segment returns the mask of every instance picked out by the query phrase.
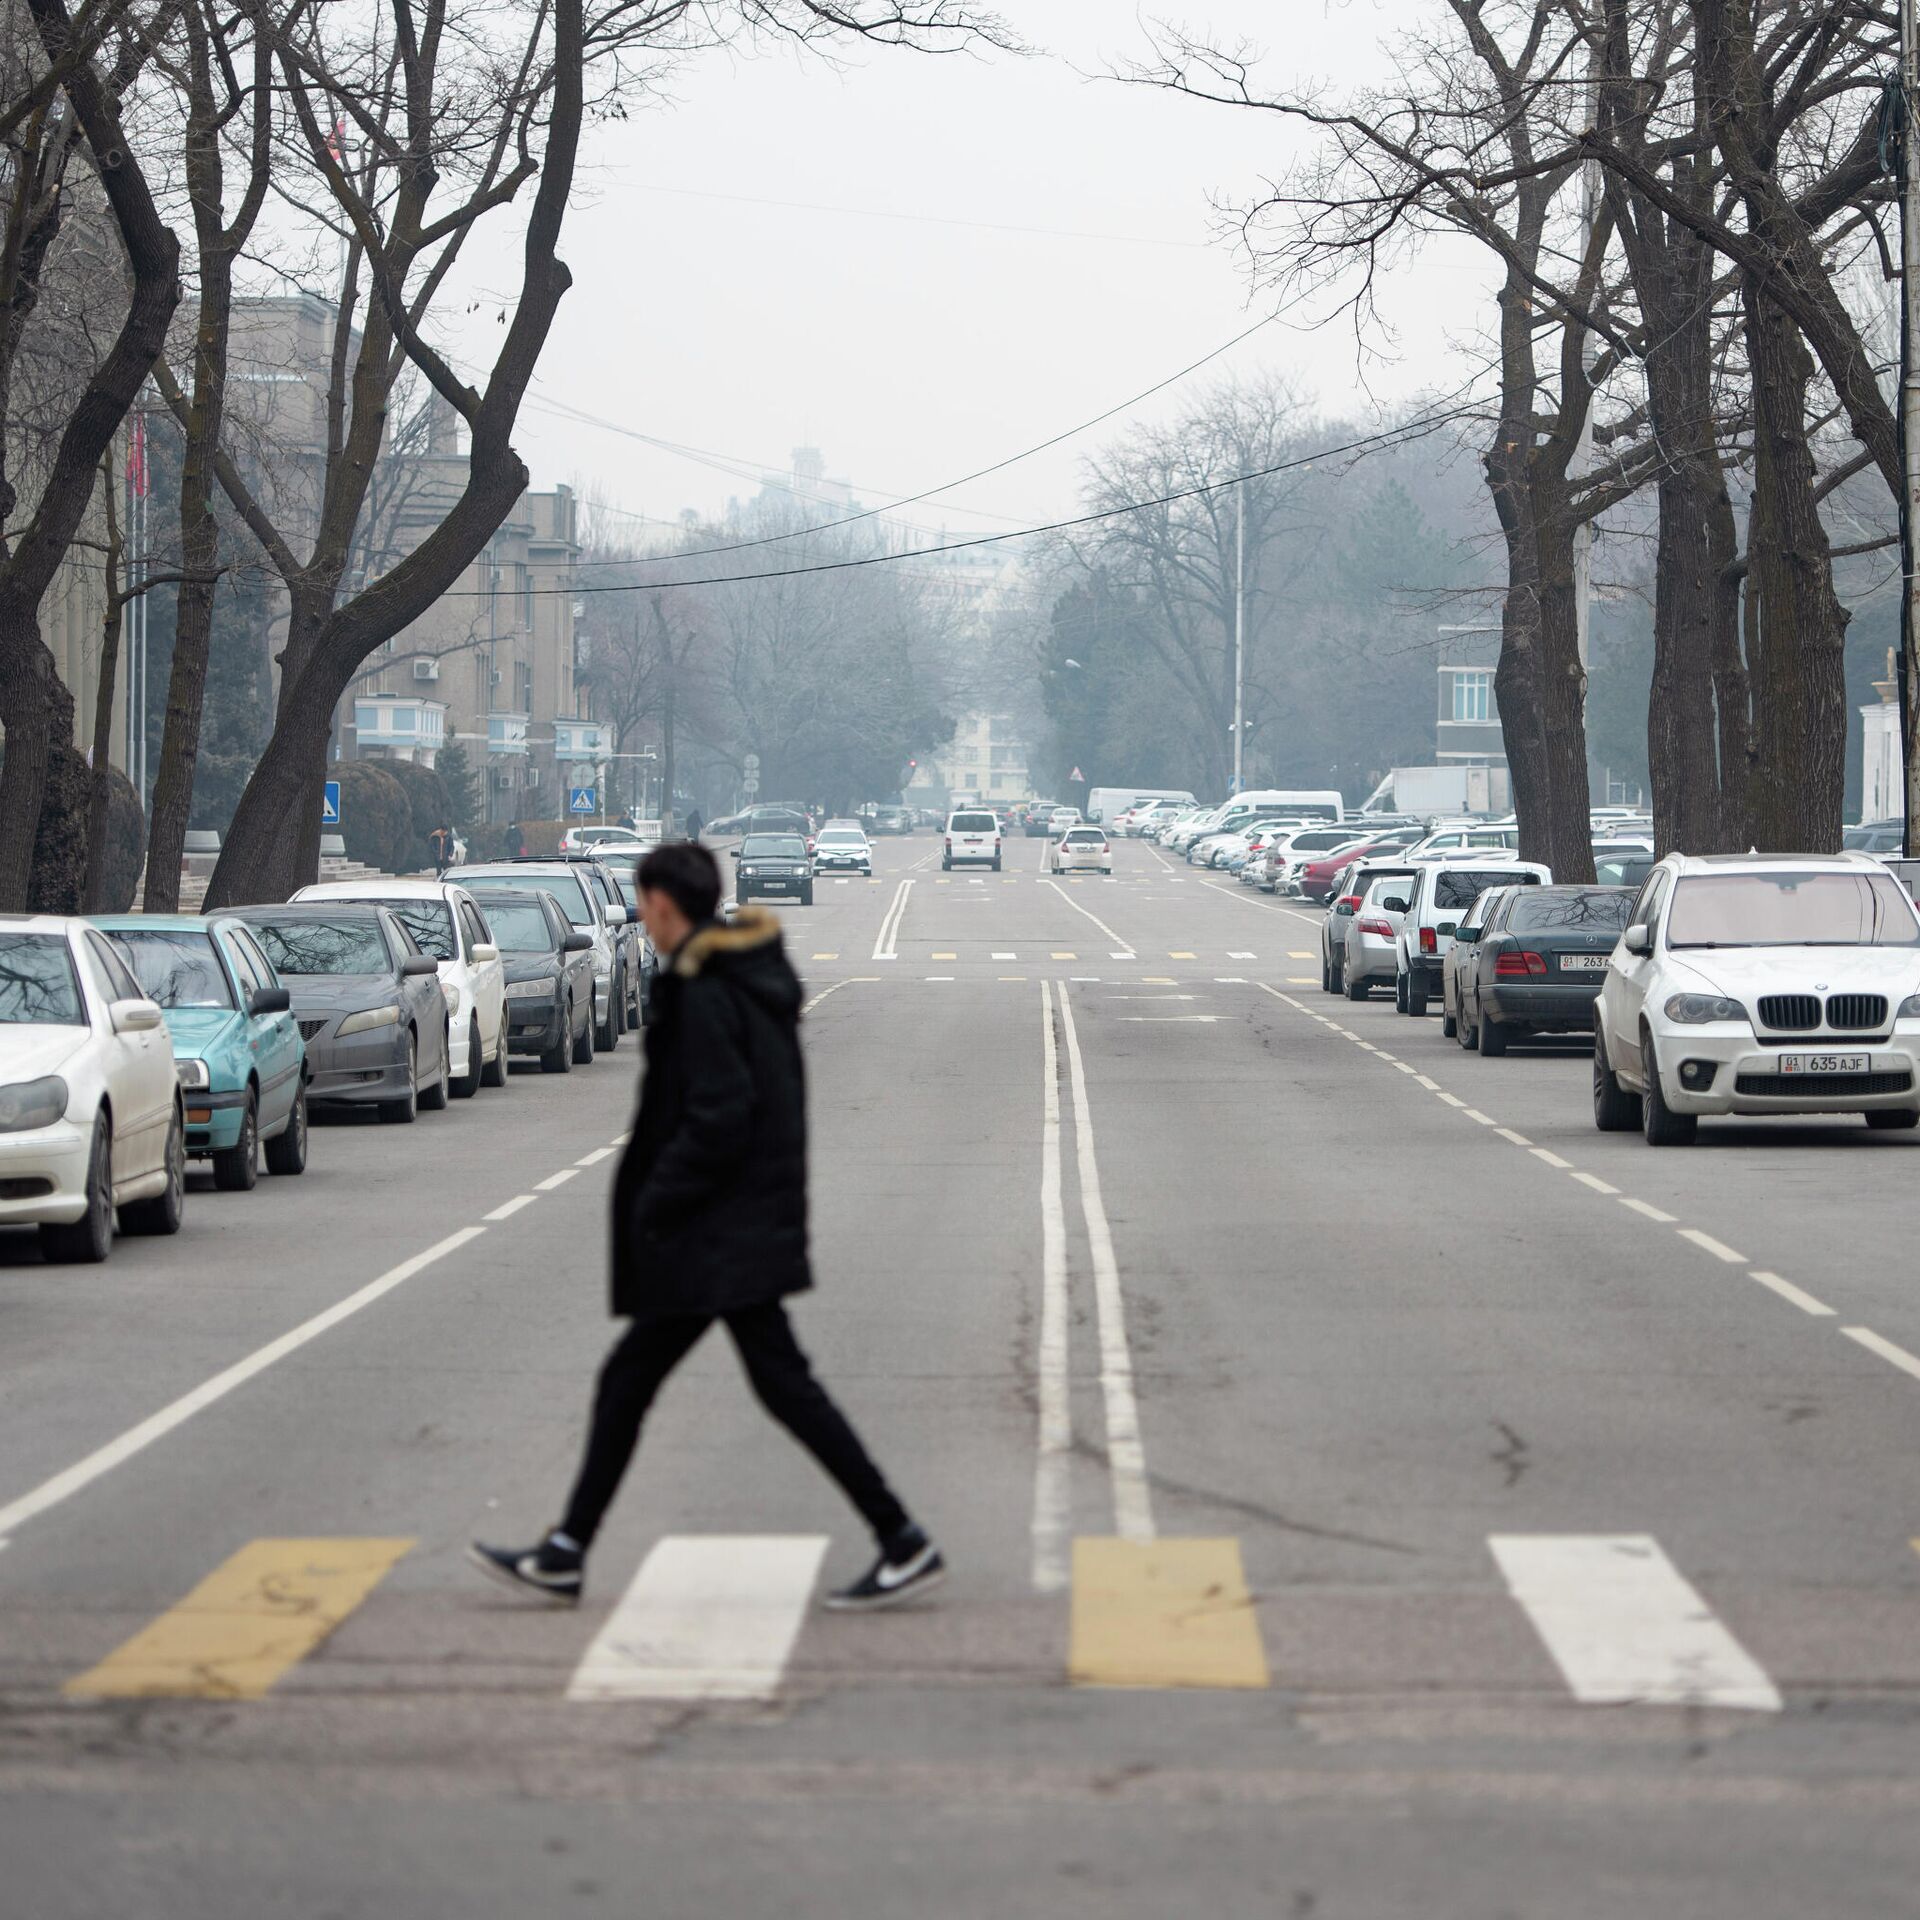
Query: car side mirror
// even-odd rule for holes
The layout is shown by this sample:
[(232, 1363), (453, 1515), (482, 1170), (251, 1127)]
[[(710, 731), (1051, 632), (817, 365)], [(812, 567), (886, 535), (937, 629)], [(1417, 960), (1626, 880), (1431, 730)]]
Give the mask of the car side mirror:
[(430, 955), (408, 955), (403, 958), (401, 970), (403, 977), (417, 977), (438, 974), (438, 964)]
[(1409, 910), (1409, 901), (1405, 898), (1397, 896), (1388, 896), (1383, 898), (1380, 904), (1383, 911), (1391, 912), (1404, 913)]
[(1459, 926), (1454, 933), (1454, 937), (1457, 941), (1471, 943), (1478, 941), (1483, 930), (1477, 926)]
[(287, 1012), (291, 1010), (290, 990), (283, 986), (270, 986), (256, 989), (249, 996), (247, 1009), (250, 1016), (256, 1017)]
[(1345, 900), (1341, 900), (1334, 906), (1334, 911), (1337, 916), (1350, 917), (1355, 911), (1354, 907)]
[(606, 925), (622, 927), (628, 924), (627, 916), (628, 910), (625, 906), (608, 904), (603, 908), (603, 918)]
[(162, 1011), (157, 1003), (146, 999), (117, 1000), (111, 1004), (110, 1015), (114, 1031), (118, 1033), (137, 1033), (153, 1031), (163, 1024)]
[(478, 943), (471, 948), (470, 958), (475, 963), (484, 963), (498, 960), (500, 956), (500, 949), (492, 943)]
[(736, 861), (740, 858), (740, 848), (736, 847), (728, 848), (729, 857)]
[(1627, 928), (1623, 936), (1623, 945), (1628, 952), (1635, 955), (1644, 956), (1651, 953), (1653, 945), (1651, 929), (1647, 925), (1638, 923)]
[(565, 936), (561, 948), (562, 953), (572, 953), (590, 951), (592, 944), (590, 936), (584, 932), (572, 931)]

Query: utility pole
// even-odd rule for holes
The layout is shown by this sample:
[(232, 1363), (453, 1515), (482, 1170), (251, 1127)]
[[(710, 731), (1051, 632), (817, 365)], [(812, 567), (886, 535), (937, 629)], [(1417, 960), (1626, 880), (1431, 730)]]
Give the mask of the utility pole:
[(1236, 569), (1234, 636), (1233, 793), (1238, 794), (1244, 787), (1244, 631), (1245, 607), (1245, 480), (1237, 487)]
[(1903, 479), (1899, 518), (1904, 592), (1901, 603), (1901, 644), (1897, 672), (1904, 807), (1903, 852), (1912, 858), (1920, 812), (1920, 645), (1920, 577), (1916, 576), (1914, 520), (1920, 501), (1920, 304), (1915, 300), (1914, 277), (1920, 270), (1920, 169), (1916, 168), (1911, 131), (1913, 106), (1920, 93), (1920, 36), (1916, 29), (1916, 0), (1901, 0), (1900, 90), (1896, 116), (1902, 210), (1900, 409)]

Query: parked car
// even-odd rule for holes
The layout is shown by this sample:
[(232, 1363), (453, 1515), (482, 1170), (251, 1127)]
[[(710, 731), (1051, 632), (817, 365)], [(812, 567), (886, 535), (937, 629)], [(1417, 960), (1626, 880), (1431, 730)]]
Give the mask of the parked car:
[(791, 832), (750, 834), (735, 851), (735, 901), (743, 905), (756, 896), (776, 895), (797, 899), (800, 904), (812, 905), (814, 897), (814, 868), (804, 838)]
[[(1322, 990), (1356, 999), (1365, 998), (1375, 976), (1370, 972), (1360, 992), (1350, 991), (1348, 968), (1348, 946), (1366, 897), (1376, 881), (1389, 879), (1407, 882), (1404, 887), (1388, 890), (1399, 898), (1408, 893), (1417, 869), (1387, 861), (1356, 861), (1340, 877), (1321, 930)], [(1377, 977), (1383, 983), (1394, 978), (1393, 939), (1397, 914), (1382, 906), (1375, 909), (1375, 917), (1386, 924), (1384, 935), (1377, 928), (1369, 938), (1386, 942), (1381, 954), (1385, 964)]]
[(608, 824), (569, 827), (558, 844), (562, 853), (602, 853), (635, 860), (652, 850), (655, 843), (627, 825)]
[(999, 872), (1002, 864), (1002, 832), (997, 816), (983, 808), (954, 811), (947, 819), (942, 860), (943, 872), (962, 864), (984, 864)]
[(231, 916), (132, 914), (96, 917), (96, 922), (148, 998), (161, 1007), (184, 1100), (186, 1155), (207, 1160), (220, 1189), (245, 1191), (256, 1186), (262, 1144), (270, 1172), (298, 1176), (307, 1163), (306, 1055), (287, 989), (250, 930)]
[(563, 1073), (594, 1060), (594, 980), (590, 936), (570, 923), (550, 893), (531, 887), (493, 890), (487, 897), (487, 920), (503, 960), (508, 1051), (537, 1056), (544, 1072)]
[(1368, 838), (1348, 842), (1327, 852), (1316, 854), (1298, 862), (1294, 877), (1301, 897), (1323, 904), (1331, 898), (1334, 879), (1351, 863), (1390, 854), (1406, 843), (1392, 838)]
[[(1466, 911), (1456, 928), (1453, 942), (1442, 964), (1440, 994), (1443, 1036), (1460, 1038), (1460, 1014), (1465, 984), (1464, 975), (1470, 972), (1476, 956), (1476, 943), (1489, 915), (1510, 891), (1505, 887), (1491, 887), (1482, 891)], [(1472, 1043), (1462, 1039), (1463, 1048)]]
[(1535, 1034), (1588, 1033), (1610, 954), (1624, 928), (1634, 895), (1624, 889), (1574, 886), (1502, 887), (1483, 924), (1461, 923), (1449, 964), (1464, 950), (1468, 956), (1457, 969), (1457, 1039), (1488, 1057), (1503, 1055), (1511, 1041)]
[(821, 831), (816, 841), (814, 863), (817, 871), (842, 869), (871, 877), (873, 870), (872, 849), (866, 833), (855, 823), (829, 823)]
[(116, 1209), (122, 1232), (173, 1234), (184, 1212), (186, 1155), (184, 1109), (162, 1009), (143, 993), (103, 933), (79, 919), (36, 915), (10, 918), (0, 928), (0, 1224), (35, 1224), (44, 1258), (61, 1263), (102, 1261), (111, 1251)]
[(1501, 824), (1474, 824), (1437, 827), (1405, 849), (1405, 857), (1415, 862), (1476, 850), (1495, 851), (1513, 851), (1519, 847), (1519, 831), (1517, 826)]
[(1843, 830), (1842, 850), (1861, 851), (1876, 855), (1901, 855), (1904, 847), (1904, 824), (1899, 818), (1863, 823)]
[(421, 949), (390, 910), (374, 904), (317, 902), (240, 908), (232, 915), (250, 929), (288, 991), (308, 1060), (307, 1102), (313, 1108), (373, 1106), (382, 1122), (410, 1124), (419, 1110), (445, 1109), (450, 1090), (450, 1019), (435, 960)]
[(1606, 886), (1624, 886), (1636, 889), (1645, 882), (1655, 863), (1654, 854), (1650, 850), (1603, 855), (1595, 854), (1596, 883)]
[(1056, 874), (1073, 869), (1088, 868), (1107, 874), (1112, 872), (1111, 846), (1106, 831), (1099, 827), (1081, 825), (1068, 828), (1055, 842), (1049, 852), (1049, 869)]
[(620, 985), (621, 1027), (639, 1027), (645, 1023), (655, 961), (650, 942), (641, 924), (637, 904), (629, 902), (617, 879), (617, 869), (630, 865), (624, 858), (594, 855), (561, 856), (585, 867), (588, 888), (606, 911), (614, 948), (616, 975)]
[(1366, 891), (1347, 928), (1342, 957), (1341, 989), (1350, 1001), (1367, 999), (1375, 985), (1396, 984), (1399, 975), (1398, 940), (1418, 873), (1380, 876), (1369, 880)]
[(375, 879), (313, 884), (295, 891), (293, 901), (351, 901), (380, 904), (393, 912), (421, 950), (435, 959), (449, 1012), (453, 1095), (471, 1098), (483, 1084), (498, 1089), (508, 1085), (503, 969), (500, 955), (473, 895), (457, 882)]
[(1861, 1113), (1876, 1130), (1920, 1125), (1920, 915), (1898, 879), (1870, 854), (1667, 856), (1638, 894), (1604, 977), (1595, 1016), (1594, 1116), (1601, 1131), (1641, 1126), (1650, 1145), (1683, 1144), (1694, 1137), (1700, 1115)]
[(1418, 866), (1410, 902), (1397, 933), (1396, 1010), (1417, 1017), (1425, 1015), (1429, 999), (1440, 991), (1440, 969), (1461, 917), (1481, 891), (1492, 885), (1544, 885), (1552, 883), (1551, 870), (1542, 864), (1521, 861), (1515, 856), (1477, 851), (1447, 853)]

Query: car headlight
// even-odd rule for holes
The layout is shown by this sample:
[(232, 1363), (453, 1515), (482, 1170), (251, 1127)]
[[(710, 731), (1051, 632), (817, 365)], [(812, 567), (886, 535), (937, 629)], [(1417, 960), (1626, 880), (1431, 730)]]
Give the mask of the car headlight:
[(553, 991), (553, 984), (550, 980), (531, 979), (509, 983), (505, 988), (505, 998), (515, 1000), (548, 997)]
[(458, 985), (450, 981), (442, 980), (443, 992), (451, 1015), (457, 1016), (461, 1009), (462, 1001), (461, 990)]
[(207, 1064), (202, 1058), (176, 1060), (176, 1075), (179, 1086), (184, 1089), (207, 1089), (210, 1085), (210, 1076)]
[(35, 1080), (0, 1088), (0, 1132), (17, 1132), (41, 1128), (56, 1123), (64, 1115), (69, 1099), (69, 1085), (59, 1076), (46, 1076)]
[(1675, 1023), (1694, 1024), (1747, 1019), (1745, 1009), (1740, 1002), (1721, 996), (1690, 993), (1672, 995), (1665, 1003), (1665, 1015)]
[(1896, 1018), (1920, 1018), (1920, 994), (1914, 994), (1903, 1000), (1898, 1008)]
[(337, 1037), (345, 1037), (356, 1033), (398, 1024), (399, 1010), (395, 1004), (356, 1012), (343, 1019), (336, 1030)]
[(739, 869), (740, 874), (744, 876), (752, 876), (757, 872), (757, 868), (749, 864), (743, 864)]

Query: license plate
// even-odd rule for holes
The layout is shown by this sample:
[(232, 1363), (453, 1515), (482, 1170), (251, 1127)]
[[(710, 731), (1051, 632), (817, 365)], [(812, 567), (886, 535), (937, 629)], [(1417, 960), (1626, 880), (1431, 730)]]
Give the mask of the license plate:
[(1559, 958), (1559, 966), (1562, 971), (1596, 972), (1605, 971), (1608, 956), (1600, 954), (1562, 954)]
[(1787, 1053), (1779, 1056), (1777, 1071), (1782, 1075), (1801, 1075), (1809, 1077), (1836, 1074), (1859, 1074), (1869, 1071), (1870, 1060), (1867, 1054), (1833, 1054)]

